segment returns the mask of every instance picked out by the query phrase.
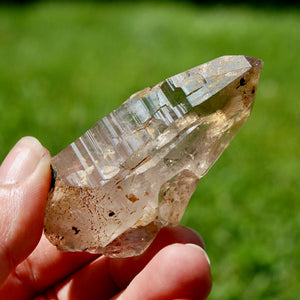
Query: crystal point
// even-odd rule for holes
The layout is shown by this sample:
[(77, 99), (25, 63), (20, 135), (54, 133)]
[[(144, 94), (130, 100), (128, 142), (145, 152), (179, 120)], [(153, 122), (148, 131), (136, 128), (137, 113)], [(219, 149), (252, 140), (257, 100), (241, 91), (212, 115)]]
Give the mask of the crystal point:
[(246, 120), (250, 113), (263, 61), (247, 56), (224, 56), (169, 78), (159, 84), (145, 89), (133, 95), (118, 108), (101, 120), (92, 128), (53, 158), (51, 163), (55, 177), (55, 182), (49, 193), (46, 209), (44, 228), (46, 237), (62, 251), (86, 251), (114, 257), (122, 257), (138, 255), (147, 248), (161, 227), (177, 225), (180, 220), (200, 178), (204, 175), (221, 154)]

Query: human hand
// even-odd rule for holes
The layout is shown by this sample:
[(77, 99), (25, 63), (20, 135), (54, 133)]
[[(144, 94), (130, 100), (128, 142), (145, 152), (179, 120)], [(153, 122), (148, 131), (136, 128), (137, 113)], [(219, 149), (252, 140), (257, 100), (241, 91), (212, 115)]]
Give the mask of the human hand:
[(42, 235), (44, 211), (51, 180), (50, 167), (50, 154), (36, 139), (27, 137), (20, 140), (7, 156), (0, 168), (0, 299), (6, 300), (31, 299), (35, 297), (36, 300), (49, 299), (57, 299), (61, 300), (70, 299), (120, 299), (124, 300), (177, 299), (205, 299), (210, 292), (211, 286), (210, 266), (206, 255), (203, 249), (203, 243), (200, 237), (193, 231), (185, 227), (163, 228), (145, 253), (137, 257), (115, 259), (87, 253), (63, 253), (59, 251)]

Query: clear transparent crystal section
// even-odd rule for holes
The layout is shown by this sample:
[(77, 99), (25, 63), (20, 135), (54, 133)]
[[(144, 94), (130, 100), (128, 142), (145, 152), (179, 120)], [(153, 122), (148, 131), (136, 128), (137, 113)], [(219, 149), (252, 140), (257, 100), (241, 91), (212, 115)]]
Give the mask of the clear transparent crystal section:
[(114, 257), (122, 257), (138, 255), (147, 248), (161, 227), (177, 225), (180, 220), (200, 178), (204, 175), (221, 154), (246, 120), (250, 113), (263, 61), (248, 56), (224, 56), (169, 78), (155, 86), (147, 88), (133, 95), (125, 102), (52, 159), (52, 165), (55, 181), (49, 193), (46, 209), (44, 230), (48, 239), (62, 251), (86, 251)]

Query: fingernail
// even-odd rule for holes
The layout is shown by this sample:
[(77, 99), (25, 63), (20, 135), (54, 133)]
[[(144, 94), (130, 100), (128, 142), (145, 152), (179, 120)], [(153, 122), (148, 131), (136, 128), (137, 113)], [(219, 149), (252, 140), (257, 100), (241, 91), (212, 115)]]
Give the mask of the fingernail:
[(189, 244), (185, 244), (187, 245), (197, 249), (201, 251), (206, 259), (209, 265), (211, 265), (210, 260), (207, 254), (203, 248), (195, 244), (187, 243)]
[(24, 137), (14, 146), (5, 159), (2, 164), (0, 168), (0, 184), (8, 185), (21, 183), (27, 179), (34, 171), (38, 165), (42, 158), (48, 154), (47, 150), (42, 146), (38, 140), (32, 137)]

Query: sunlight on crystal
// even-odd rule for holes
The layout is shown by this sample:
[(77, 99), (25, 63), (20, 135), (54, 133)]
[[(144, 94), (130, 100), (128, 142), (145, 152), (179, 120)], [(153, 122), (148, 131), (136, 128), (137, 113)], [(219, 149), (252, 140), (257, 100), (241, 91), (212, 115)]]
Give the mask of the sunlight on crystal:
[(174, 226), (178, 224), (195, 189), (199, 180), (219, 157), (249, 116), (252, 107), (262, 65), (262, 61), (248, 56), (224, 56), (172, 77), (150, 88), (145, 89), (133, 95), (125, 102), (52, 159), (52, 165), (55, 183), (48, 196), (44, 227), (47, 238), (61, 251), (86, 251), (114, 257), (126, 257), (140, 254), (149, 246), (162, 226)]

